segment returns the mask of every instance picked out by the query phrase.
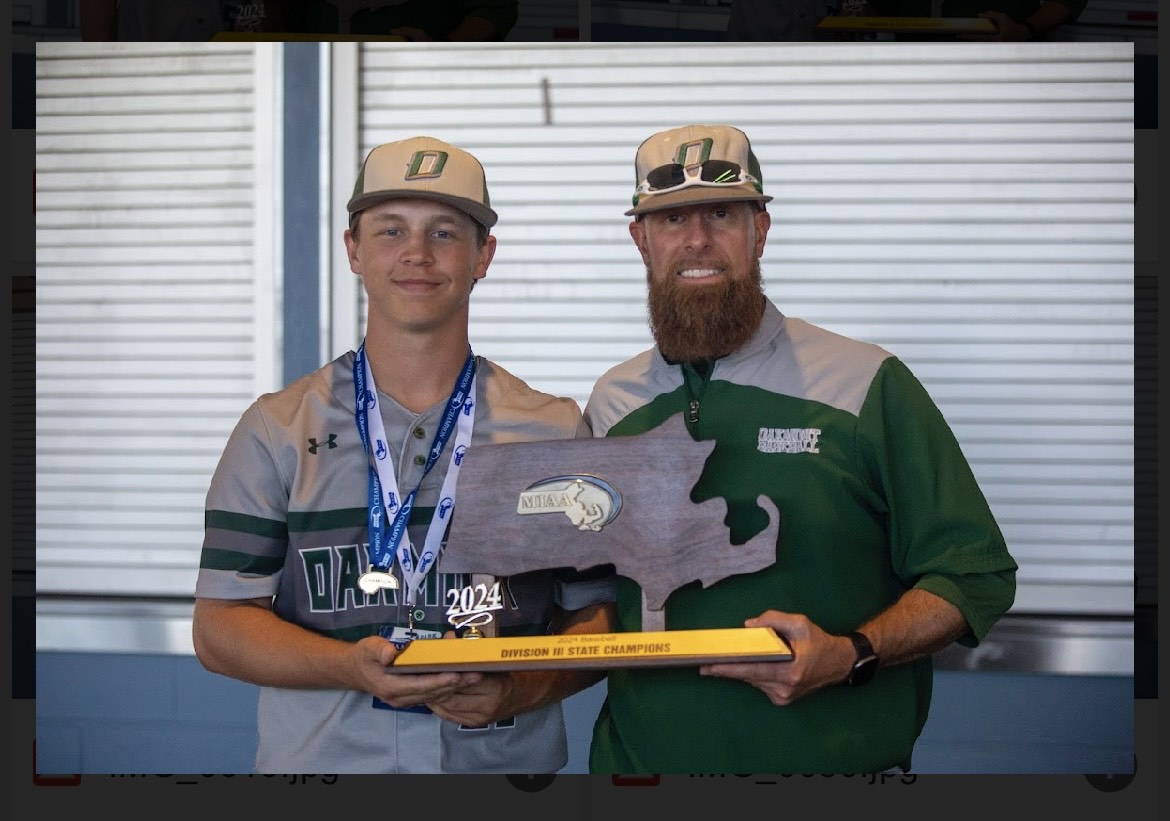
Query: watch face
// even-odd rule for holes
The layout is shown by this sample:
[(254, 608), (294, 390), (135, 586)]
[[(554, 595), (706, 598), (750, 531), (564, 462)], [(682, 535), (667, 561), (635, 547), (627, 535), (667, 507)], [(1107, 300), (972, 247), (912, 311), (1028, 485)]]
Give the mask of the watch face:
[(859, 686), (868, 682), (873, 676), (878, 666), (878, 658), (872, 655), (856, 662), (851, 673), (848, 681), (851, 686)]

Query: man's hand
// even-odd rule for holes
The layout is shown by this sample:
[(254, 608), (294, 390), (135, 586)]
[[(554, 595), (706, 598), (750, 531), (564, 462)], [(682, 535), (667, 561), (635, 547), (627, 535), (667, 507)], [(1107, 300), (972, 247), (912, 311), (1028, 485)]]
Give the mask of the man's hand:
[(486, 726), (493, 721), (512, 716), (522, 711), (513, 701), (516, 691), (514, 676), (508, 673), (493, 673), (483, 675), (479, 681), (459, 688), (454, 691), (427, 701), (427, 705), (437, 715), (444, 719), (469, 727), (477, 728)]
[(388, 668), (399, 652), (393, 643), (383, 638), (374, 636), (362, 639), (354, 645), (353, 664), (354, 672), (363, 689), (395, 708), (402, 708), (438, 701), (464, 689), (478, 685), (484, 677), (482, 673), (433, 673), (421, 674), (389, 672)]
[[(470, 727), (482, 727), (494, 721), (532, 711), (565, 698), (601, 680), (605, 674), (603, 670), (520, 670), (480, 674), (479, 678), (425, 702), (433, 711), (442, 718)], [(566, 614), (554, 620), (559, 632), (567, 635), (605, 633), (613, 629), (616, 617), (613, 603), (599, 603)], [(475, 641), (477, 639), (455, 639), (454, 632), (448, 631), (443, 640)]]
[[(460, 687), (438, 694), (432, 699), (428, 699), (426, 704), (438, 717), (469, 727), (478, 728), (486, 726), (493, 721), (512, 716), (523, 710), (517, 705), (512, 703), (516, 695), (515, 679), (508, 673), (475, 674), (476, 680), (466, 682)], [(446, 631), (443, 640), (476, 640), (472, 639), (458, 639), (454, 631)]]
[[(703, 665), (700, 674), (740, 679), (762, 690), (775, 705), (786, 705), (818, 689), (845, 681), (855, 659), (855, 651), (848, 637), (828, 634), (804, 615), (769, 610), (744, 622), (747, 627), (770, 627), (783, 637), (792, 648), (794, 657), (790, 662)], [(882, 667), (902, 664), (937, 652), (971, 630), (962, 612), (947, 600), (925, 589), (910, 588), (881, 613), (858, 626), (880, 654)]]
[(793, 660), (784, 662), (721, 663), (699, 666), (700, 675), (739, 679), (763, 691), (774, 704), (783, 706), (823, 687), (839, 683), (846, 677), (854, 659), (852, 643), (845, 637), (829, 635), (804, 615), (769, 610), (756, 617), (745, 621), (744, 627), (768, 627), (776, 631), (792, 648)]

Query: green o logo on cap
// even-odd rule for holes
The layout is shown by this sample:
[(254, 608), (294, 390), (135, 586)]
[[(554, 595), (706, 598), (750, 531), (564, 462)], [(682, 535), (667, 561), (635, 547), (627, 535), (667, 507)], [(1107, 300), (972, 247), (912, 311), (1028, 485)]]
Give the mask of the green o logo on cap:
[(677, 155), (677, 163), (685, 167), (702, 164), (710, 158), (713, 142), (712, 138), (706, 138), (686, 143), (680, 146)]
[(447, 152), (439, 151), (417, 151), (413, 156), (404, 179), (408, 181), (412, 180), (439, 177), (448, 157)]

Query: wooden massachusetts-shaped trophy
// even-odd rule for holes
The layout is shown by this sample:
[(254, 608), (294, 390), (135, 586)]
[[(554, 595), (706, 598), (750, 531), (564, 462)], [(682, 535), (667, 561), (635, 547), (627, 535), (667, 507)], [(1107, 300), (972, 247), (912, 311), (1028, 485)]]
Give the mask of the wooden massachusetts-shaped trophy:
[[(482, 636), (475, 640), (415, 641), (403, 650), (390, 669), (395, 672), (695, 665), (715, 662), (792, 660), (791, 648), (773, 631), (765, 628), (721, 628), (705, 630), (666, 630), (664, 610), (667, 598), (676, 589), (697, 579), (705, 588), (731, 575), (761, 571), (775, 562), (780, 513), (770, 499), (761, 495), (756, 501), (769, 517), (769, 526), (744, 544), (732, 545), (726, 523), (726, 501), (719, 497), (695, 504), (689, 497), (716, 442), (692, 440), (679, 414), (638, 436), (481, 445), (466, 450), (456, 486), (458, 503), (440, 564), (443, 573), (466, 573), (483, 580), (550, 568), (586, 569), (609, 564), (643, 589), (642, 632), (514, 637)], [(490, 586), (481, 581), (452, 618), (464, 619), (489, 610)]]

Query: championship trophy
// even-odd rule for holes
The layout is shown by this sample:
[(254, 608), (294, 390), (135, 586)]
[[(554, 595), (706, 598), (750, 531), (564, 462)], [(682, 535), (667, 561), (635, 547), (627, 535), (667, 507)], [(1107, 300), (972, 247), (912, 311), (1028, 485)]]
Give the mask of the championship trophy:
[[(692, 440), (679, 413), (646, 433), (635, 436), (479, 445), (467, 449), (458, 479), (456, 508), (440, 564), (443, 572), (472, 574), (472, 578), (491, 579), (547, 568), (585, 569), (609, 564), (643, 589), (642, 632), (500, 637), (475, 632), (476, 640), (414, 641), (396, 657), (390, 672), (482, 671), (555, 668), (606, 669), (622, 666), (687, 666), (723, 662), (792, 660), (791, 647), (769, 628), (665, 629), (665, 602), (674, 590), (697, 579), (705, 588), (731, 575), (755, 572), (774, 564), (780, 513), (769, 497), (759, 496), (756, 503), (769, 515), (769, 526), (742, 545), (732, 545), (724, 519), (728, 510), (722, 497), (695, 503), (689, 497), (716, 442)], [(480, 626), (491, 622), (491, 586), (483, 582), (453, 593), (449, 617)]]

